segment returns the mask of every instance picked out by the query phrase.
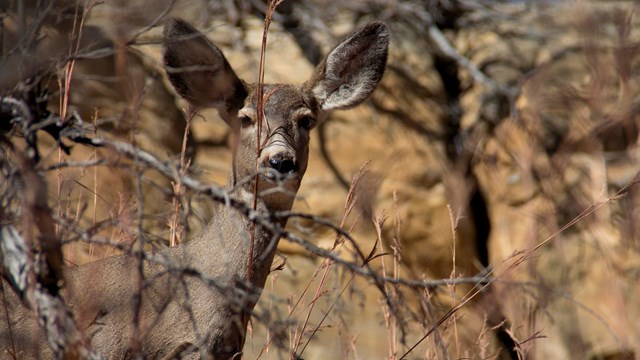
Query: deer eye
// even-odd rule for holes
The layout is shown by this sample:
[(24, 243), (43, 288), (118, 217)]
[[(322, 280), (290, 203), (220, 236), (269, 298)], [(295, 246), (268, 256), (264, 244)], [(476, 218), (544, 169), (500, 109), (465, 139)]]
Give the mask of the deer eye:
[(255, 123), (253, 121), (249, 116), (243, 115), (239, 117), (239, 118), (241, 125), (243, 128), (251, 126)]
[(307, 116), (305, 116), (298, 120), (298, 126), (306, 130), (309, 130), (315, 125), (316, 121), (313, 117)]

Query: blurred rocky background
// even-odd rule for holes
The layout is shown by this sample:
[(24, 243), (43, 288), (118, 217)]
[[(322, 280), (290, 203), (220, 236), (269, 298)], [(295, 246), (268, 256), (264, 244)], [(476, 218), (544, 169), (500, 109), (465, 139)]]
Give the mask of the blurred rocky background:
[[(368, 21), (383, 20), (392, 30), (391, 52), (385, 77), (370, 101), (354, 110), (334, 114), (313, 133), (310, 164), (294, 210), (331, 220), (350, 232), (363, 253), (378, 251), (370, 266), (379, 273), (398, 280), (398, 285), (378, 283), (283, 240), (250, 332), (245, 358), (298, 358), (633, 359), (640, 351), (640, 195), (637, 183), (640, 166), (640, 38), (638, 5), (633, 1), (303, 0), (283, 1), (273, 16), (266, 46), (266, 82), (305, 82), (320, 58), (343, 35)], [(249, 82), (256, 82), (266, 4), (258, 0), (88, 0), (76, 1), (0, 0), (0, 91), (2, 96), (21, 96), (64, 118), (81, 118), (97, 136), (125, 140), (168, 161), (179, 161), (183, 145), (191, 176), (224, 185), (231, 162), (231, 132), (213, 110), (196, 115), (186, 136), (184, 105), (167, 82), (161, 63), (162, 23), (168, 15), (188, 20), (223, 49), (234, 69)], [(212, 211), (208, 199), (194, 193), (175, 198), (171, 181), (112, 152), (69, 143), (42, 131), (37, 138), (41, 168), (46, 170), (50, 205), (62, 225), (69, 221), (126, 246), (142, 235), (150, 247), (163, 248), (195, 236)], [(289, 226), (310, 241), (351, 261), (356, 246), (337, 238), (334, 232), (310, 220), (292, 221)], [(111, 247), (83, 241), (60, 225), (68, 267), (118, 253)], [(20, 147), (29, 141), (3, 123), (3, 135)], [(67, 155), (60, 146), (71, 146)], [(56, 166), (73, 162), (79, 166)]]

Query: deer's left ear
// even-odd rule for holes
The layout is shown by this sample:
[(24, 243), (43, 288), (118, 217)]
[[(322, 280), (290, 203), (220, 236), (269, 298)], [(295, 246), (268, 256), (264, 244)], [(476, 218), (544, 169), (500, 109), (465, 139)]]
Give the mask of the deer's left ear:
[(355, 32), (333, 49), (318, 67), (306, 85), (313, 92), (323, 111), (351, 108), (359, 104), (369, 97), (378, 84), (384, 72), (387, 60), (389, 37), (389, 29), (384, 23), (376, 22), (367, 25)]

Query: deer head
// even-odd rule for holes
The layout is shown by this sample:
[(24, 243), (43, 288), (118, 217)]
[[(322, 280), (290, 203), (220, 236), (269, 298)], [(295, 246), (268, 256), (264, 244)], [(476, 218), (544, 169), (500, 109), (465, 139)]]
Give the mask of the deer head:
[[(264, 197), (268, 209), (289, 209), (307, 167), (309, 142), (309, 132), (327, 117), (332, 110), (351, 108), (361, 103), (370, 96), (382, 77), (386, 65), (389, 35), (387, 26), (379, 22), (369, 24), (349, 36), (331, 51), (315, 71), (309, 80), (300, 85), (282, 84), (264, 84), (263, 89), (263, 109), (262, 124), (258, 127), (257, 85), (244, 82), (237, 76), (220, 49), (190, 25), (182, 20), (171, 19), (165, 24), (164, 37), (164, 62), (170, 80), (178, 93), (188, 101), (193, 110), (211, 107), (215, 108), (227, 124), (238, 132), (238, 141), (234, 178), (241, 179), (260, 174), (259, 188), (262, 193), (278, 184), (286, 191)], [(257, 132), (260, 128), (259, 141)]]

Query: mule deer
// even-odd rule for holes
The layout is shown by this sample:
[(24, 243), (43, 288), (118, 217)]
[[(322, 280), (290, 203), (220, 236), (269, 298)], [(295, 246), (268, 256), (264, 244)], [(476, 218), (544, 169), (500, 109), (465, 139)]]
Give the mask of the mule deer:
[[(238, 211), (219, 203), (212, 219), (201, 233), (188, 243), (155, 254), (176, 266), (215, 280), (216, 287), (207, 285), (197, 276), (186, 276), (153, 261), (144, 261), (144, 286), (141, 291), (134, 280), (138, 262), (130, 256), (116, 256), (71, 269), (65, 299), (71, 308), (79, 327), (94, 350), (112, 359), (131, 357), (134, 326), (134, 300), (139, 293), (138, 322), (140, 326), (138, 351), (146, 358), (185, 358), (210, 357), (224, 359), (239, 356), (243, 346), (248, 318), (259, 296), (243, 296), (250, 289), (263, 289), (278, 242), (277, 235), (260, 226), (255, 226)], [(372, 23), (353, 33), (332, 50), (306, 83), (301, 85), (281, 84), (264, 84), (264, 101), (258, 98), (256, 85), (246, 83), (238, 78), (221, 51), (198, 31), (182, 20), (171, 19), (166, 23), (164, 33), (164, 60), (169, 79), (178, 93), (188, 101), (193, 109), (215, 108), (227, 124), (237, 131), (237, 156), (228, 184), (236, 189), (236, 196), (264, 212), (289, 210), (307, 167), (310, 130), (333, 110), (354, 107), (368, 98), (382, 77), (386, 63), (389, 33), (384, 23)], [(5, 292), (10, 314), (0, 314), (2, 321), (8, 316), (13, 342), (19, 350), (16, 357), (37, 353), (44, 357), (52, 357), (31, 321), (29, 313), (18, 304), (15, 294)], [(0, 327), (1, 358), (11, 353), (7, 327)], [(262, 127), (257, 125), (259, 100), (263, 102)], [(249, 256), (252, 230), (254, 234), (253, 259)], [(254, 199), (254, 185), (257, 178), (259, 196)], [(238, 179), (252, 179), (242, 183)], [(279, 220), (282, 227), (287, 220)]]

